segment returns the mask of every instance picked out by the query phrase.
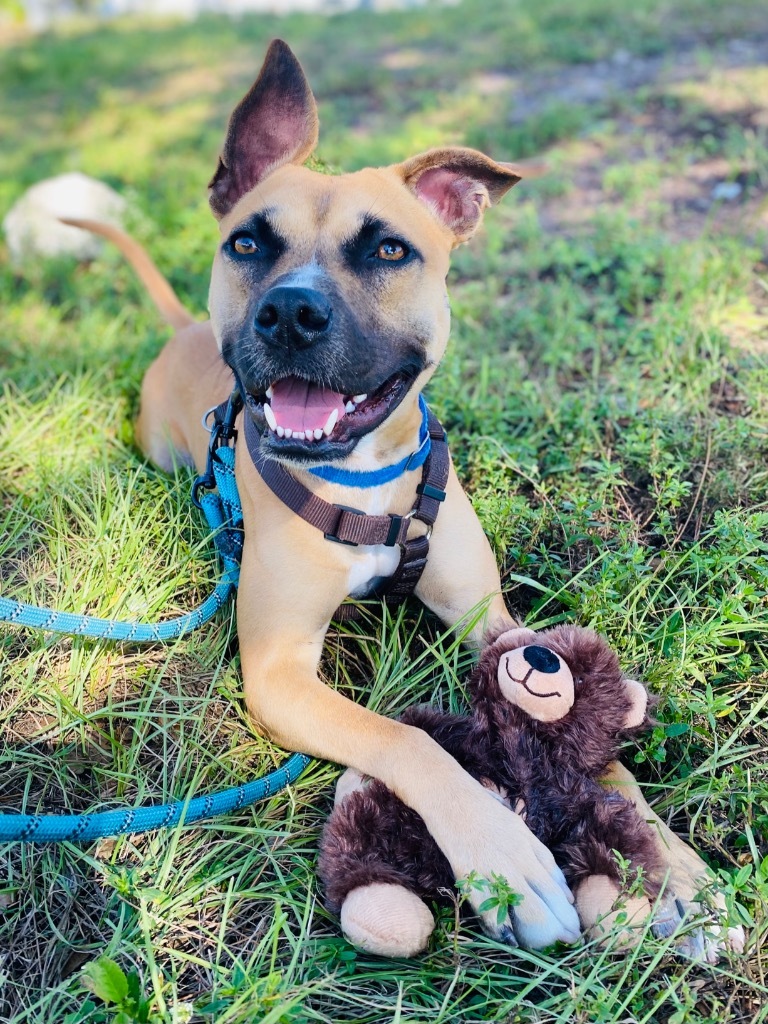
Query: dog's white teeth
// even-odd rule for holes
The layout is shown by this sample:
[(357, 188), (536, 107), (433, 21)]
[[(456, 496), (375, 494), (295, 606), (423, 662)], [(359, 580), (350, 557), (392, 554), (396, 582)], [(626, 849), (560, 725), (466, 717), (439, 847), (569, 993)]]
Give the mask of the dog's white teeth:
[(338, 420), (338, 409), (334, 408), (330, 414), (326, 423), (323, 429), (323, 433), (327, 436), (329, 436), (333, 430)]
[(290, 438), (293, 436), (293, 432), (291, 428), (285, 428), (285, 432), (284, 433), (286, 438)]
[(293, 435), (294, 439), (300, 440), (304, 441), (306, 436), (304, 431), (294, 431)]
[(338, 420), (338, 409), (334, 408), (330, 414), (323, 429), (323, 433), (327, 436), (331, 434)]
[(350, 400), (345, 404), (345, 409), (347, 413), (351, 413), (355, 411), (356, 407), (354, 403)]
[(271, 401), (271, 400), (273, 396), (273, 389), (271, 385), (266, 391), (266, 395), (267, 399)]
[(323, 430), (319, 428), (316, 428), (313, 433), (314, 439), (316, 440), (320, 440), (323, 436)]
[(277, 435), (282, 438), (285, 434), (285, 431), (283, 427), (279, 426), (276, 429)]
[(263, 407), (265, 418), (269, 427), (273, 431), (277, 431), (278, 427), (277, 421), (274, 412), (269, 404), (265, 404)]
[(367, 399), (368, 395), (366, 394), (361, 394), (352, 396), (352, 401), (357, 405), (358, 405)]

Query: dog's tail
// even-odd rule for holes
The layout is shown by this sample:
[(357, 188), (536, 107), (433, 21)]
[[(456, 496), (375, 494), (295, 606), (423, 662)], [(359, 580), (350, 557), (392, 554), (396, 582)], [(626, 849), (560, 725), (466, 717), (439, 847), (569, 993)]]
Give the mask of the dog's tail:
[(58, 217), (63, 223), (92, 232), (106, 238), (115, 244), (126, 258), (146, 288), (151, 298), (166, 321), (177, 330), (194, 323), (195, 319), (185, 308), (169, 283), (159, 270), (146, 251), (141, 245), (123, 231), (110, 224), (89, 219)]

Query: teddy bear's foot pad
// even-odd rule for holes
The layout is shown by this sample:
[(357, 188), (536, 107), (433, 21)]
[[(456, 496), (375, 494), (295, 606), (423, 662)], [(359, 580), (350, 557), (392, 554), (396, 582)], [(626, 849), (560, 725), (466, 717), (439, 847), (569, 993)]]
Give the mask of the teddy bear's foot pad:
[(345, 771), (337, 780), (334, 797), (334, 808), (338, 807), (347, 797), (366, 788), (367, 780), (363, 775), (355, 770), (350, 768)]
[(413, 957), (424, 950), (435, 925), (433, 915), (421, 899), (405, 887), (389, 883), (372, 883), (351, 891), (344, 901), (341, 911), (341, 924), (343, 933), (350, 943), (367, 952), (386, 957)]
[(607, 875), (592, 875), (583, 881), (576, 892), (576, 906), (582, 926), (591, 938), (605, 939), (611, 934), (615, 935), (617, 946), (626, 948), (637, 944), (642, 937), (645, 925), (651, 915), (651, 906), (646, 896), (632, 896), (622, 893), (617, 883)]

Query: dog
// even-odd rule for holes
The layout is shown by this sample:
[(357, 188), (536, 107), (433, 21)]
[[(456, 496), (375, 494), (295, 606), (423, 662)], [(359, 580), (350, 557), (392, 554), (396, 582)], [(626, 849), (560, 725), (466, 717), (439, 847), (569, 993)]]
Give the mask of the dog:
[[(209, 288), (210, 322), (195, 322), (138, 243), (109, 226), (70, 220), (115, 240), (133, 265), (165, 319), (178, 330), (150, 367), (143, 382), (136, 437), (149, 459), (166, 470), (180, 459), (204, 470), (208, 439), (199, 422), (210, 407), (226, 400), (236, 382), (246, 404), (237, 425), (253, 442), (237, 446), (236, 473), (246, 527), (236, 612), (246, 705), (258, 728), (280, 746), (350, 767), (342, 788), (362, 775), (378, 778), (422, 817), (457, 878), (502, 876), (523, 899), (501, 923), (495, 909), (482, 911), (479, 889), (469, 896), (486, 932), (499, 941), (538, 949), (580, 936), (579, 910), (554, 859), (523, 822), (459, 767), (426, 733), (365, 709), (326, 685), (317, 675), (323, 640), (336, 609), (349, 596), (361, 596), (398, 568), (399, 545), (339, 543), (299, 515), (267, 484), (257, 464), (279, 466), (310, 495), (356, 514), (396, 517), (401, 541), (429, 537), (429, 553), (414, 592), (449, 627), (473, 621), (470, 640), (480, 646), (488, 628), (517, 627), (502, 598), (499, 574), (489, 543), (451, 466), (434, 526), (412, 514), (422, 472), (409, 461), (418, 449), (425, 416), (419, 396), (440, 362), (448, 340), (450, 319), (446, 283), (451, 251), (474, 234), (485, 212), (525, 175), (525, 169), (459, 146), (432, 150), (395, 165), (334, 176), (303, 167), (318, 141), (317, 107), (301, 67), (285, 42), (272, 42), (258, 78), (231, 116), (208, 199), (221, 231)], [(702, 911), (697, 896), (706, 879), (706, 865), (649, 808), (630, 773), (615, 763), (606, 783), (620, 789), (655, 828), (666, 893), (655, 909), (655, 932), (671, 935), (686, 916)], [(713, 961), (721, 948), (741, 948), (743, 932), (726, 927), (723, 899), (717, 896), (706, 923), (688, 930), (678, 942), (689, 955)], [(366, 948), (376, 949), (393, 914), (401, 916), (389, 893), (378, 891), (365, 906)], [(381, 470), (404, 467), (392, 480)], [(373, 474), (377, 486), (357, 486)], [(401, 936), (404, 951), (413, 937)]]

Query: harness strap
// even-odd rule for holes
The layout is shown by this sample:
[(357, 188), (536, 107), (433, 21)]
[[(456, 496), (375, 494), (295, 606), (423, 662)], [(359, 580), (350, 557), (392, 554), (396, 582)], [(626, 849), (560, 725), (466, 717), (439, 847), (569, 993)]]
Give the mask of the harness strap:
[(406, 541), (402, 548), (401, 559), (394, 573), (382, 582), (377, 595), (399, 602), (414, 593), (427, 562), (431, 529), (437, 518), (445, 493), (450, 466), (450, 460), (446, 434), (437, 418), (430, 410), (428, 414), (428, 424), (431, 443), (430, 453), (425, 463), (420, 484), (416, 487), (417, 495), (412, 515), (429, 526), (427, 533)]
[[(401, 557), (394, 573), (383, 581), (372, 596), (390, 598), (400, 602), (414, 592), (426, 564), (429, 548), (429, 538), (445, 494), (450, 464), (446, 435), (436, 416), (428, 410), (428, 428), (431, 445), (429, 454), (425, 461), (413, 508), (407, 515), (370, 515), (357, 509), (328, 502), (316, 495), (274, 459), (265, 458), (260, 449), (260, 435), (256, 424), (245, 411), (245, 437), (248, 450), (255, 467), (264, 481), (276, 496), (304, 521), (321, 530), (328, 540), (353, 546), (368, 545), (401, 546)], [(407, 536), (410, 521), (415, 518), (429, 526), (426, 534), (409, 540)], [(357, 617), (358, 611), (354, 606), (345, 604), (335, 614), (336, 620), (347, 620)], [(214, 415), (218, 418), (223, 407), (219, 407)]]
[(319, 497), (289, 473), (280, 463), (263, 455), (260, 450), (260, 435), (252, 418), (246, 414), (245, 431), (247, 447), (256, 468), (263, 480), (276, 496), (294, 512), (311, 525), (321, 530), (327, 539), (349, 545), (380, 545), (391, 546), (404, 543), (410, 522), (405, 517), (390, 515), (368, 515), (357, 509), (330, 503)]

